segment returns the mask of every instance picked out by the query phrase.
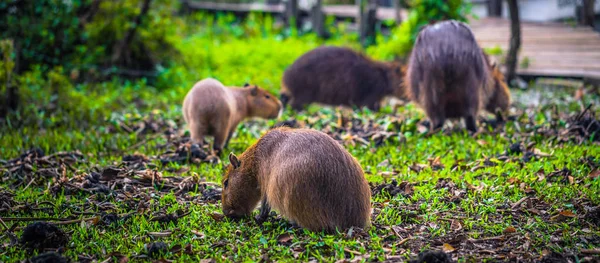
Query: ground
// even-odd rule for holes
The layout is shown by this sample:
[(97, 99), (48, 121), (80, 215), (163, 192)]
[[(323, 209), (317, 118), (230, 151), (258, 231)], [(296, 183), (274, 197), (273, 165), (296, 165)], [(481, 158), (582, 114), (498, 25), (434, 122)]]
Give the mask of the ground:
[[(457, 123), (449, 123), (443, 132), (427, 134), (425, 116), (411, 103), (384, 107), (380, 112), (313, 106), (298, 114), (288, 109), (280, 120), (251, 120), (239, 126), (229, 147), (220, 159), (209, 155), (207, 149), (189, 145), (179, 108), (145, 114), (125, 114), (117, 121), (101, 123), (102, 128), (75, 130), (57, 127), (45, 130), (5, 129), (0, 143), (1, 167), (0, 213), (3, 232), (0, 250), (0, 261), (9, 262), (23, 260), (44, 252), (59, 252), (42, 257), (65, 257), (73, 261), (142, 261), (163, 259), (170, 261), (210, 260), (223, 261), (403, 261), (437, 257), (442, 262), (449, 259), (462, 262), (498, 261), (591, 262), (600, 258), (600, 159), (598, 111), (598, 96), (578, 90), (538, 86), (526, 91), (512, 89), (514, 102), (506, 123), (496, 123), (487, 116), (481, 118), (479, 133), (470, 135)], [(260, 227), (250, 218), (234, 221), (223, 217), (220, 208), (220, 179), (227, 161), (226, 155), (229, 150), (239, 154), (269, 128), (278, 125), (314, 128), (326, 132), (339, 141), (358, 159), (372, 185), (372, 226), (368, 229), (352, 229), (333, 235), (309, 232), (292, 226), (275, 213)], [(442, 254), (417, 254), (428, 250), (445, 252), (449, 257)]]

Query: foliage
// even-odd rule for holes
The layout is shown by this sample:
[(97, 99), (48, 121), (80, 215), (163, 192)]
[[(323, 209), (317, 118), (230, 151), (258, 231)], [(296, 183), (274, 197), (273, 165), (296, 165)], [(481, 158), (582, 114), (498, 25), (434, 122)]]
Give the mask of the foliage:
[(377, 36), (377, 42), (380, 45), (368, 47), (367, 52), (371, 55), (380, 59), (392, 59), (400, 57), (404, 57), (408, 55), (412, 48), (419, 32), (423, 26), (439, 21), (452, 19), (460, 21), (467, 22), (467, 16), (471, 14), (471, 2), (462, 0), (413, 0), (410, 5), (410, 11), (408, 17), (397, 27), (393, 28), (390, 37), (386, 38), (382, 36)]
[(11, 39), (15, 41), (20, 73), (40, 65), (43, 72), (60, 65), (67, 71), (98, 69), (114, 65), (110, 60), (118, 43), (132, 27), (138, 27), (131, 44), (127, 46), (125, 63), (115, 65), (150, 70), (157, 63), (168, 61), (174, 54), (171, 46), (174, 34), (181, 26), (180, 19), (171, 15), (177, 10), (178, 1), (162, 0), (152, 0), (150, 10), (138, 26), (134, 24), (135, 18), (140, 12), (140, 0), (112, 1), (82, 0), (65, 1), (59, 0), (41, 0), (37, 1), (0, 1), (0, 39)]
[[(260, 227), (248, 218), (237, 221), (219, 218), (220, 203), (203, 201), (205, 193), (218, 190), (211, 182), (219, 182), (226, 162), (195, 164), (162, 163), (153, 158), (146, 168), (160, 173), (165, 178), (184, 178), (194, 186), (165, 192), (161, 183), (148, 183), (143, 187), (127, 188), (127, 193), (116, 193), (122, 182), (145, 182), (129, 173), (118, 174), (120, 183), (105, 181), (102, 188), (67, 181), (76, 179), (91, 180), (104, 168), (120, 164), (125, 156), (134, 154), (151, 158), (170, 150), (165, 146), (184, 139), (173, 131), (139, 132), (163, 120), (184, 133), (185, 128), (181, 119), (181, 101), (194, 82), (206, 77), (214, 77), (229, 85), (240, 85), (245, 82), (255, 83), (277, 94), (284, 69), (304, 52), (322, 44), (360, 47), (355, 34), (342, 34), (344, 24), (333, 30), (334, 37), (324, 42), (311, 34), (293, 34), (276, 25), (271, 17), (254, 14), (242, 24), (232, 15), (211, 16), (200, 13), (158, 26), (178, 28), (141, 29), (140, 38), (164, 36), (176, 55), (161, 69), (155, 82), (150, 84), (144, 79), (130, 81), (117, 78), (99, 83), (77, 83), (68, 65), (51, 66), (38, 64), (14, 78), (22, 97), (21, 108), (0, 125), (0, 218), (65, 218), (59, 225), (71, 238), (63, 254), (74, 261), (126, 261), (126, 256), (136, 261), (146, 260), (144, 244), (165, 241), (170, 249), (162, 255), (168, 261), (187, 262), (210, 258), (220, 261), (334, 261), (338, 260), (401, 261), (425, 249), (441, 249), (445, 242), (451, 243), (460, 262), (481, 262), (483, 258), (509, 260), (499, 254), (534, 255), (529, 260), (537, 260), (547, 251), (572, 252), (597, 247), (600, 229), (585, 220), (587, 206), (600, 206), (599, 148), (592, 138), (576, 142), (559, 140), (553, 131), (572, 128), (562, 116), (580, 111), (580, 100), (573, 99), (572, 90), (513, 90), (515, 104), (505, 126), (493, 130), (484, 125), (480, 134), (470, 135), (463, 132), (424, 134), (422, 128), (423, 113), (412, 103), (395, 109), (388, 105), (379, 112), (342, 109), (314, 105), (302, 112), (286, 111), (280, 120), (249, 120), (238, 126), (227, 150), (240, 154), (278, 121), (295, 119), (316, 129), (339, 132), (344, 147), (357, 158), (371, 183), (392, 185), (392, 179), (409, 184), (412, 192), (395, 195), (385, 192), (373, 195), (373, 228), (363, 231), (357, 229), (332, 235), (308, 232), (294, 228), (282, 218), (272, 217)], [(66, 151), (80, 151), (84, 161), (74, 161), (68, 158), (57, 167), (47, 168), (22, 163), (7, 168), (7, 162), (36, 146), (48, 155)], [(1, 238), (0, 262), (21, 261), (41, 252), (10, 245), (8, 233)], [(381, 143), (362, 141), (351, 133), (366, 125), (390, 138)], [(159, 212), (176, 213), (180, 210), (192, 212), (177, 220), (162, 223), (154, 220)], [(0, 62), (0, 74), (14, 64), (5, 40), (2, 45), (4, 60)], [(10, 221), (5, 223), (18, 229), (9, 230), (19, 236), (27, 222)], [(507, 154), (515, 144), (527, 147), (528, 152)], [(598, 105), (600, 97), (586, 94), (582, 101)], [(118, 220), (104, 225), (106, 214), (115, 214)], [(34, 180), (18, 176), (29, 168)], [(146, 35), (145, 30), (164, 33)], [(116, 8), (116, 2), (102, 8)], [(87, 39), (100, 36), (99, 30)], [(544, 101), (535, 107), (535, 98)], [(91, 28), (102, 28), (92, 21)], [(413, 17), (413, 27), (420, 21)]]

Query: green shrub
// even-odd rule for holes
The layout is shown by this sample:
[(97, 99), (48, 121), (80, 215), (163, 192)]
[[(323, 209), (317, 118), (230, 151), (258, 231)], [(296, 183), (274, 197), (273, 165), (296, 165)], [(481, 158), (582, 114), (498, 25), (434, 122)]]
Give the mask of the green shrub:
[(407, 56), (412, 49), (417, 36), (422, 27), (428, 24), (439, 21), (452, 19), (467, 22), (467, 15), (471, 14), (471, 6), (470, 2), (463, 0), (414, 0), (410, 2), (410, 11), (408, 16), (399, 27), (393, 28), (390, 37), (386, 38), (382, 36), (378, 36), (377, 43), (381, 43), (376, 46), (372, 46), (367, 49), (368, 54), (376, 58), (388, 60), (396, 58), (401, 58)]

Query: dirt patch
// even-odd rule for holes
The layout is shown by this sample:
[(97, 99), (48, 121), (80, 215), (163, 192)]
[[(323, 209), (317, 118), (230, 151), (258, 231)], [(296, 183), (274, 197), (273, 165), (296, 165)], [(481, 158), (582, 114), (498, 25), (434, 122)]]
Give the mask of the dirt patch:
[(71, 261), (57, 253), (51, 252), (50, 253), (46, 253), (40, 254), (27, 260), (26, 262), (31, 263), (66, 263)]
[(410, 260), (409, 263), (453, 263), (452, 258), (447, 254), (441, 251), (427, 251), (419, 253), (418, 258)]
[(385, 184), (375, 185), (371, 185), (371, 191), (373, 196), (385, 193), (389, 194), (392, 198), (400, 194), (405, 197), (409, 197), (413, 192), (413, 185), (408, 182), (403, 182), (399, 184), (396, 179), (392, 179), (391, 183)]
[(163, 242), (155, 242), (157, 243), (146, 244), (145, 249), (146, 247), (146, 252), (149, 256), (153, 258), (157, 258), (169, 251), (169, 248), (167, 244)]
[(45, 222), (37, 222), (27, 226), (23, 231), (20, 242), (26, 247), (33, 249), (43, 250), (47, 248), (58, 248), (63, 247), (68, 243), (69, 238), (65, 232), (56, 226)]

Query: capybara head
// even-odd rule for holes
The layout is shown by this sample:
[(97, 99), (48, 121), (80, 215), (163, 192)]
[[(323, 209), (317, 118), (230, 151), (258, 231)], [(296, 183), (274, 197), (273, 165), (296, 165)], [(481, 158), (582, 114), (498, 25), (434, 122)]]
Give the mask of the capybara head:
[(393, 62), (388, 65), (391, 69), (388, 74), (389, 80), (393, 89), (393, 96), (400, 99), (407, 99), (408, 97), (405, 90), (403, 83), (406, 73), (407, 67), (400, 62)]
[(245, 164), (232, 153), (229, 156), (230, 163), (227, 167), (222, 180), (222, 186), (223, 186), (221, 199), (222, 205), (222, 210), (225, 216), (232, 218), (237, 218), (249, 215), (253, 211), (260, 199), (260, 192), (256, 175), (253, 171), (252, 164)]
[(248, 90), (246, 97), (248, 105), (249, 115), (255, 117), (260, 117), (268, 119), (272, 119), (277, 118), (282, 114), (283, 108), (281, 101), (277, 98), (268, 92), (262, 89), (255, 85), (251, 85), (246, 83), (243, 88)]
[(498, 67), (495, 63), (491, 63), (493, 64), (489, 65), (491, 73), (492, 79), (492, 94), (486, 106), (486, 110), (497, 115), (498, 119), (502, 117), (501, 112), (506, 112), (510, 106), (511, 100), (510, 92), (508, 87), (505, 81), (504, 76), (500, 71)]

